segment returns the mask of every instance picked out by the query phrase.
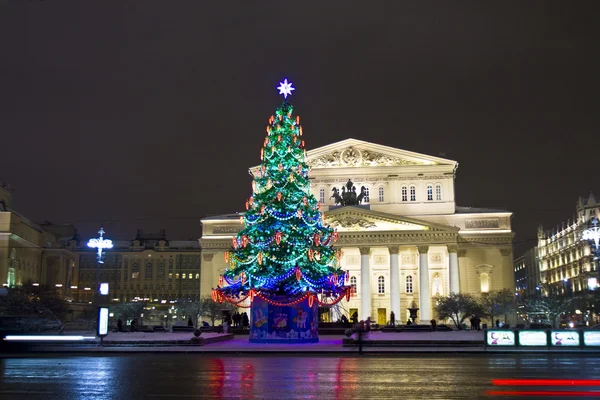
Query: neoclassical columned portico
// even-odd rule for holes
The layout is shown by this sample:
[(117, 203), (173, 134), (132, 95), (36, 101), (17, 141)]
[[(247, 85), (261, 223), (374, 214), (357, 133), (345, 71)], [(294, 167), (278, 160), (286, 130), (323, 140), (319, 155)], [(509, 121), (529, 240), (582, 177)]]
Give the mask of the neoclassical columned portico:
[(371, 288), (370, 277), (371, 273), (370, 268), (370, 262), (371, 247), (360, 247), (359, 249), (361, 257), (360, 269), (361, 273), (361, 296), (360, 319), (365, 320), (371, 316), (371, 298)]
[(429, 287), (429, 275), (428, 256), (429, 246), (421, 245), (417, 247), (419, 254), (419, 298), (420, 320), (427, 323), (431, 320), (431, 295)]
[(399, 321), (402, 319), (402, 315), (400, 313), (400, 291), (399, 250), (399, 246), (389, 246), (390, 260), (390, 303), (391, 312), (393, 312), (397, 321)]

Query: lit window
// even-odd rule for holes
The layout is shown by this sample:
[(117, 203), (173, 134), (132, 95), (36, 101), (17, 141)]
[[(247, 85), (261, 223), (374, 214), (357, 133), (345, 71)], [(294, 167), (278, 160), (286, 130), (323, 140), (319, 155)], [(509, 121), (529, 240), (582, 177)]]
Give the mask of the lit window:
[(410, 201), (416, 201), (416, 189), (414, 185), (411, 185), (410, 188)]
[(195, 279), (199, 279), (200, 275), (201, 274), (197, 273), (196, 272)]
[(168, 277), (170, 281), (173, 277), (173, 273), (171, 272), (169, 272)]
[(488, 293), (489, 291), (489, 275), (486, 273), (482, 273), (480, 274), (480, 278), (481, 292), (484, 293)]
[(176, 279), (179, 279), (179, 273), (176, 273)]
[(407, 192), (407, 188), (406, 186), (402, 186), (401, 191), (402, 197), (402, 201), (405, 202), (408, 200)]
[(410, 275), (409, 274), (406, 278), (406, 293), (413, 293), (413, 277)]
[(384, 202), (384, 189), (383, 187), (379, 187), (378, 192), (379, 202)]
[(442, 189), (440, 184), (437, 184), (435, 188), (435, 195), (436, 201), (441, 201), (442, 199)]
[(186, 273), (183, 273), (182, 275), (182, 279), (186, 279)]
[(384, 294), (385, 292), (385, 279), (383, 276), (379, 276), (378, 279), (378, 293), (380, 294)]
[(433, 199), (433, 187), (432, 185), (428, 185), (427, 188), (427, 199), (428, 201), (432, 201)]
[(357, 278), (354, 276), (353, 275), (350, 279), (350, 283), (352, 287), (352, 293), (354, 296), (357, 292)]
[(139, 277), (139, 272), (132, 272), (131, 278), (134, 279), (138, 279)]
[(326, 203), (325, 202), (325, 189), (323, 188), (322, 187), (319, 191), (319, 202), (322, 204)]

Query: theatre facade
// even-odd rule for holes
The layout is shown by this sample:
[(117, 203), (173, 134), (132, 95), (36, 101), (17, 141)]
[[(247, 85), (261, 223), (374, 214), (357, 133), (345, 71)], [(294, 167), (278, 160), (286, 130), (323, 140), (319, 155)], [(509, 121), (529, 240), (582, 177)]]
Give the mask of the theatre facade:
[[(339, 236), (336, 246), (342, 251), (341, 270), (349, 270), (350, 282), (354, 289), (351, 298), (332, 314), (328, 312), (323, 318), (337, 319), (340, 313), (350, 316), (356, 311), (361, 319), (369, 318), (384, 325), (393, 311), (397, 321), (406, 322), (411, 307), (417, 307), (420, 321), (426, 322), (435, 317), (434, 307), (436, 297), (459, 292), (477, 295), (504, 288), (514, 289), (511, 217), (510, 211), (456, 206), (454, 186), (458, 162), (353, 139), (348, 139), (306, 152), (311, 169), (311, 192), (321, 202), (327, 223), (338, 230)], [(201, 295), (209, 295), (228, 265), (223, 254), (231, 247), (231, 238), (241, 229), (240, 214), (236, 213), (202, 219)], [(362, 203), (355, 205), (344, 205), (340, 198), (349, 192), (362, 194)], [(257, 167), (252, 167), (249, 172), (256, 173)]]

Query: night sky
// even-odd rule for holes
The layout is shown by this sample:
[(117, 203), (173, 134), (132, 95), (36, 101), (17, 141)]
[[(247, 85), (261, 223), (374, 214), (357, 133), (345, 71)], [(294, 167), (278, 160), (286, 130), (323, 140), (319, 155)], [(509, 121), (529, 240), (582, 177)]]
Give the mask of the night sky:
[(600, 82), (598, 2), (534, 1), (461, 2), (391, 1), (128, 1), (0, 0), (0, 180), (12, 183), (15, 209), (33, 220), (76, 224), (85, 239), (103, 225), (113, 239), (132, 239), (138, 227), (150, 232), (165, 228), (170, 239), (199, 238), (199, 217), (240, 211), (251, 190), (247, 168), (257, 164), (268, 118), (281, 102), (275, 87), (286, 76), (297, 89), (290, 100), (301, 117), (309, 150), (349, 137), (459, 161), (456, 183), (457, 205), (512, 210), (518, 253), (535, 244), (537, 224), (551, 228), (574, 215), (577, 197), (593, 190), (600, 197), (598, 174)]

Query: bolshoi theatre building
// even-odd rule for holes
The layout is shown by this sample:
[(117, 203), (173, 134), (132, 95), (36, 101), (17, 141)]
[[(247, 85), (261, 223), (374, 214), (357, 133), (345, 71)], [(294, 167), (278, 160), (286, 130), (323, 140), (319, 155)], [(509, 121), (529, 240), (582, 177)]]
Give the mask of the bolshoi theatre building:
[[(427, 323), (434, 317), (435, 297), (460, 292), (478, 295), (493, 290), (505, 288), (514, 289), (512, 246), (511, 211), (456, 206), (454, 186), (458, 162), (353, 139), (348, 139), (306, 152), (307, 162), (311, 168), (311, 192), (322, 204), (326, 222), (339, 231), (339, 239), (334, 245), (342, 251), (341, 270), (348, 270), (353, 291), (349, 302), (342, 301), (342, 308), (334, 311), (337, 315), (325, 313), (324, 319), (338, 319), (340, 312), (349, 317), (356, 311), (361, 319), (369, 317), (375, 322), (383, 324), (390, 320), (390, 312), (394, 312), (396, 320), (406, 323), (411, 305), (418, 307), (419, 320)], [(203, 218), (201, 243), (202, 254), (200, 291), (202, 296), (209, 295), (228, 265), (223, 254), (231, 247), (231, 238), (242, 228), (239, 213)], [(363, 194), (361, 204), (345, 205), (340, 200), (347, 187)], [(249, 173), (254, 174), (258, 167), (252, 167)]]

